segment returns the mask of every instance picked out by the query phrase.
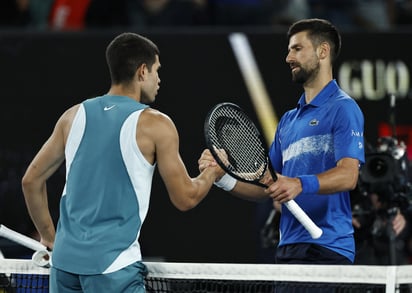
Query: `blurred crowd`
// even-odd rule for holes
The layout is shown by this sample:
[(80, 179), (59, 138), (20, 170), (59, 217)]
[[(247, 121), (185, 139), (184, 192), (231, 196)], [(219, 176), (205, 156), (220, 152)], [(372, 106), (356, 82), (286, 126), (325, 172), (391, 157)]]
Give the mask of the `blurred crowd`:
[(266, 26), (287, 25), (301, 18), (314, 17), (324, 18), (331, 21), (341, 29), (348, 30), (366, 29), (383, 30), (388, 30), (406, 27), (412, 24), (412, 0), (261, 0), (81, 0), (1, 0), (0, 5), (0, 27), (51, 30), (77, 30), (91, 28), (133, 27), (137, 28), (199, 26)]

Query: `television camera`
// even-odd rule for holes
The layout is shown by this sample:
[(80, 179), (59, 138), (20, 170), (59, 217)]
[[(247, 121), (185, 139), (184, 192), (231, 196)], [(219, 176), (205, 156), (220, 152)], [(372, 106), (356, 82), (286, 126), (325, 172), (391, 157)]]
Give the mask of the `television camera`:
[(379, 137), (377, 148), (373, 148), (365, 154), (365, 163), (360, 170), (358, 184), (359, 189), (362, 195), (366, 195), (370, 193), (376, 193), (381, 203), (391, 206), (395, 205), (401, 208), (405, 208), (409, 204), (407, 196), (412, 187), (409, 178), (409, 162), (407, 157), (406, 146), (403, 142), (399, 143), (396, 138), (390, 137)]
[[(358, 229), (361, 229), (357, 235), (357, 240), (366, 239), (375, 248), (375, 255), (383, 255), (389, 258), (389, 264), (393, 265), (398, 263), (401, 257), (396, 255), (403, 236), (397, 235), (392, 227), (392, 221), (399, 212), (407, 214), (410, 208), (411, 184), (409, 170), (409, 163), (407, 153), (407, 148), (404, 142), (400, 141), (396, 138), (395, 109), (395, 96), (391, 94), (390, 101), (390, 119), (393, 135), (380, 137), (378, 138), (376, 146), (369, 146), (365, 151), (365, 163), (360, 169), (358, 181), (358, 189), (353, 194), (357, 195), (352, 198), (352, 212), (354, 219), (359, 225)], [(385, 253), (385, 249), (389, 249), (389, 255)]]

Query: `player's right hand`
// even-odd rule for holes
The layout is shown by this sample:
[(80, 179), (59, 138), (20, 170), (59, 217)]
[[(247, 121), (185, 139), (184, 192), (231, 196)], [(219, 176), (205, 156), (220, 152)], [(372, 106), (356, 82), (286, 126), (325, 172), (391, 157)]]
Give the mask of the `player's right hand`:
[(199, 159), (198, 160), (198, 167), (200, 172), (204, 172), (202, 171), (209, 167), (213, 167), (217, 166), (217, 163), (211, 153), (209, 149), (204, 149)]

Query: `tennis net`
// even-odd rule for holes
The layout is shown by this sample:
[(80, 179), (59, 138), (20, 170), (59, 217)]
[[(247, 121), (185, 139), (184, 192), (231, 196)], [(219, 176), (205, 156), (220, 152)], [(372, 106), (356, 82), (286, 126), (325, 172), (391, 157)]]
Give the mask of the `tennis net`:
[[(356, 293), (412, 293), (412, 265), (398, 266), (370, 266), (298, 265), (244, 264), (212, 263), (181, 263), (159, 262), (145, 262), (149, 271), (146, 281), (146, 288), (148, 293), (169, 293), (173, 292), (180, 293), (211, 293), (215, 292), (234, 293), (264, 293), (269, 292), (274, 293), (279, 288), (283, 288), (288, 292), (305, 292), (309, 289), (313, 292)], [(48, 293), (48, 279), (49, 269), (34, 265), (31, 260), (0, 259), (0, 293), (9, 293), (13, 292), (26, 293)]]

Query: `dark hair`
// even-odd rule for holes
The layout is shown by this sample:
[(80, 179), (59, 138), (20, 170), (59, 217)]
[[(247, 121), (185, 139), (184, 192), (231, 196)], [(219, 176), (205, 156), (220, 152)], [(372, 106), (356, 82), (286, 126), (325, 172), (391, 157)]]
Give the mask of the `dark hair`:
[(308, 31), (308, 36), (312, 43), (315, 47), (319, 45), (323, 42), (328, 42), (331, 47), (331, 58), (332, 64), (339, 55), (341, 47), (341, 37), (337, 29), (333, 24), (326, 20), (322, 19), (313, 18), (311, 19), (306, 19), (300, 20), (291, 25), (287, 33), (288, 40), (297, 33), (304, 31)]
[(106, 50), (106, 60), (110, 71), (111, 79), (113, 84), (126, 83), (130, 82), (133, 78), (136, 71), (142, 64), (146, 64), (150, 71), (156, 60), (156, 55), (160, 54), (157, 46), (152, 41), (145, 37), (134, 33), (127, 32), (119, 35), (111, 41)]

